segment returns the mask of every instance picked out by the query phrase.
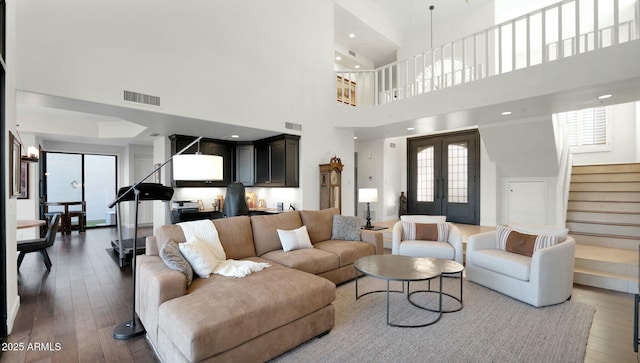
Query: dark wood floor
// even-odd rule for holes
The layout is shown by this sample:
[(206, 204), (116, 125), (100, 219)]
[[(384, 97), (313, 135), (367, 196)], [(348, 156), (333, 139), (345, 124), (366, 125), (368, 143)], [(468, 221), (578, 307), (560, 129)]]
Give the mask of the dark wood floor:
[[(58, 235), (54, 245), (49, 251), (53, 265), (48, 273), (37, 252), (26, 255), (18, 275), (18, 293), (22, 304), (8, 342), (24, 343), (25, 349), (16, 352), (3, 352), (0, 362), (38, 362), (42, 361), (63, 362), (156, 362), (155, 355), (143, 336), (123, 341), (114, 340), (111, 333), (116, 325), (131, 319), (132, 285), (130, 268), (120, 269), (105, 249), (110, 247), (110, 241), (115, 238), (114, 228), (89, 230), (85, 233), (73, 232), (69, 235)], [(53, 343), (42, 351), (26, 349), (29, 343)], [(150, 229), (141, 229), (141, 234), (150, 234)], [(55, 351), (57, 342), (60, 349)]]
[[(58, 235), (56, 242), (49, 252), (53, 263), (52, 271), (48, 273), (38, 254), (30, 254), (25, 258), (18, 276), (18, 292), (22, 302), (9, 342), (24, 344), (25, 349), (15, 352), (3, 352), (0, 362), (157, 362), (154, 354), (143, 336), (120, 342), (112, 338), (113, 327), (131, 318), (131, 274), (129, 268), (120, 269), (106, 251), (115, 235), (114, 229), (92, 229), (83, 234), (74, 231), (71, 235)], [(572, 300), (596, 306), (596, 310), (587, 347), (585, 362), (638, 362), (638, 356), (633, 350), (633, 295), (595, 288), (575, 285)], [(51, 343), (43, 350), (27, 350), (28, 343)], [(140, 234), (149, 234), (151, 229), (143, 229)]]

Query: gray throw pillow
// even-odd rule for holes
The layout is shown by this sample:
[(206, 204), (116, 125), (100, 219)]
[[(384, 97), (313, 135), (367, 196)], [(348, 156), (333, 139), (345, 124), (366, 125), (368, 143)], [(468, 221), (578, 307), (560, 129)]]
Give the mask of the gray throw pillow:
[(168, 240), (162, 247), (160, 251), (160, 257), (170, 269), (178, 271), (184, 274), (186, 278), (187, 282), (187, 288), (191, 285), (193, 278), (193, 270), (190, 264), (184, 257), (180, 251), (178, 244), (172, 240)]
[(360, 232), (360, 221), (358, 217), (354, 216), (350, 216), (334, 215), (333, 218), (332, 236), (331, 239), (336, 240), (361, 241)]

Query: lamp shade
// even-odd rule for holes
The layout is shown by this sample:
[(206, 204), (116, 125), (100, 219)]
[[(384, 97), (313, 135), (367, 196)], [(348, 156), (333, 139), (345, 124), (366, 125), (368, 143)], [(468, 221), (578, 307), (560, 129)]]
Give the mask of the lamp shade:
[(358, 190), (358, 201), (364, 203), (378, 202), (378, 197), (377, 188), (362, 188)]
[(223, 180), (223, 157), (215, 155), (191, 154), (174, 155), (172, 160), (173, 168), (173, 180), (190, 181), (204, 181)]

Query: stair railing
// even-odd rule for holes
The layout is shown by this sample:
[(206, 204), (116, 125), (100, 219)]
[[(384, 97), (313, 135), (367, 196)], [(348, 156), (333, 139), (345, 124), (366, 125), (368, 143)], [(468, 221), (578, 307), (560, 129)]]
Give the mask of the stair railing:
[(572, 171), (572, 155), (569, 146), (569, 128), (567, 124), (559, 122), (557, 119), (554, 119), (554, 127), (556, 135), (556, 144), (559, 156), (559, 165), (556, 189), (557, 203), (556, 201), (558, 221), (557, 220), (557, 225), (562, 226), (566, 226), (569, 196)]
[(354, 106), (380, 105), (438, 90), (498, 75), (539, 64), (549, 62), (638, 39), (640, 35), (640, 0), (565, 0), (424, 52), (404, 60), (400, 60), (373, 70), (336, 71), (338, 103)]

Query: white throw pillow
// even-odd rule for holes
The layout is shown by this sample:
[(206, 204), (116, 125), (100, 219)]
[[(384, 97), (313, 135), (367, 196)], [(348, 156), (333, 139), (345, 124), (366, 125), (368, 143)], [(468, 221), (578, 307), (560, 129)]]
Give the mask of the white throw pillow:
[(187, 261), (190, 263), (193, 270), (200, 278), (208, 278), (209, 276), (217, 266), (219, 262), (205, 242), (195, 237), (184, 243), (180, 243), (179, 246), (180, 251)]
[(288, 230), (276, 229), (282, 246), (284, 251), (286, 252), (299, 249), (312, 248), (312, 246), (306, 226), (301, 227), (293, 230)]

